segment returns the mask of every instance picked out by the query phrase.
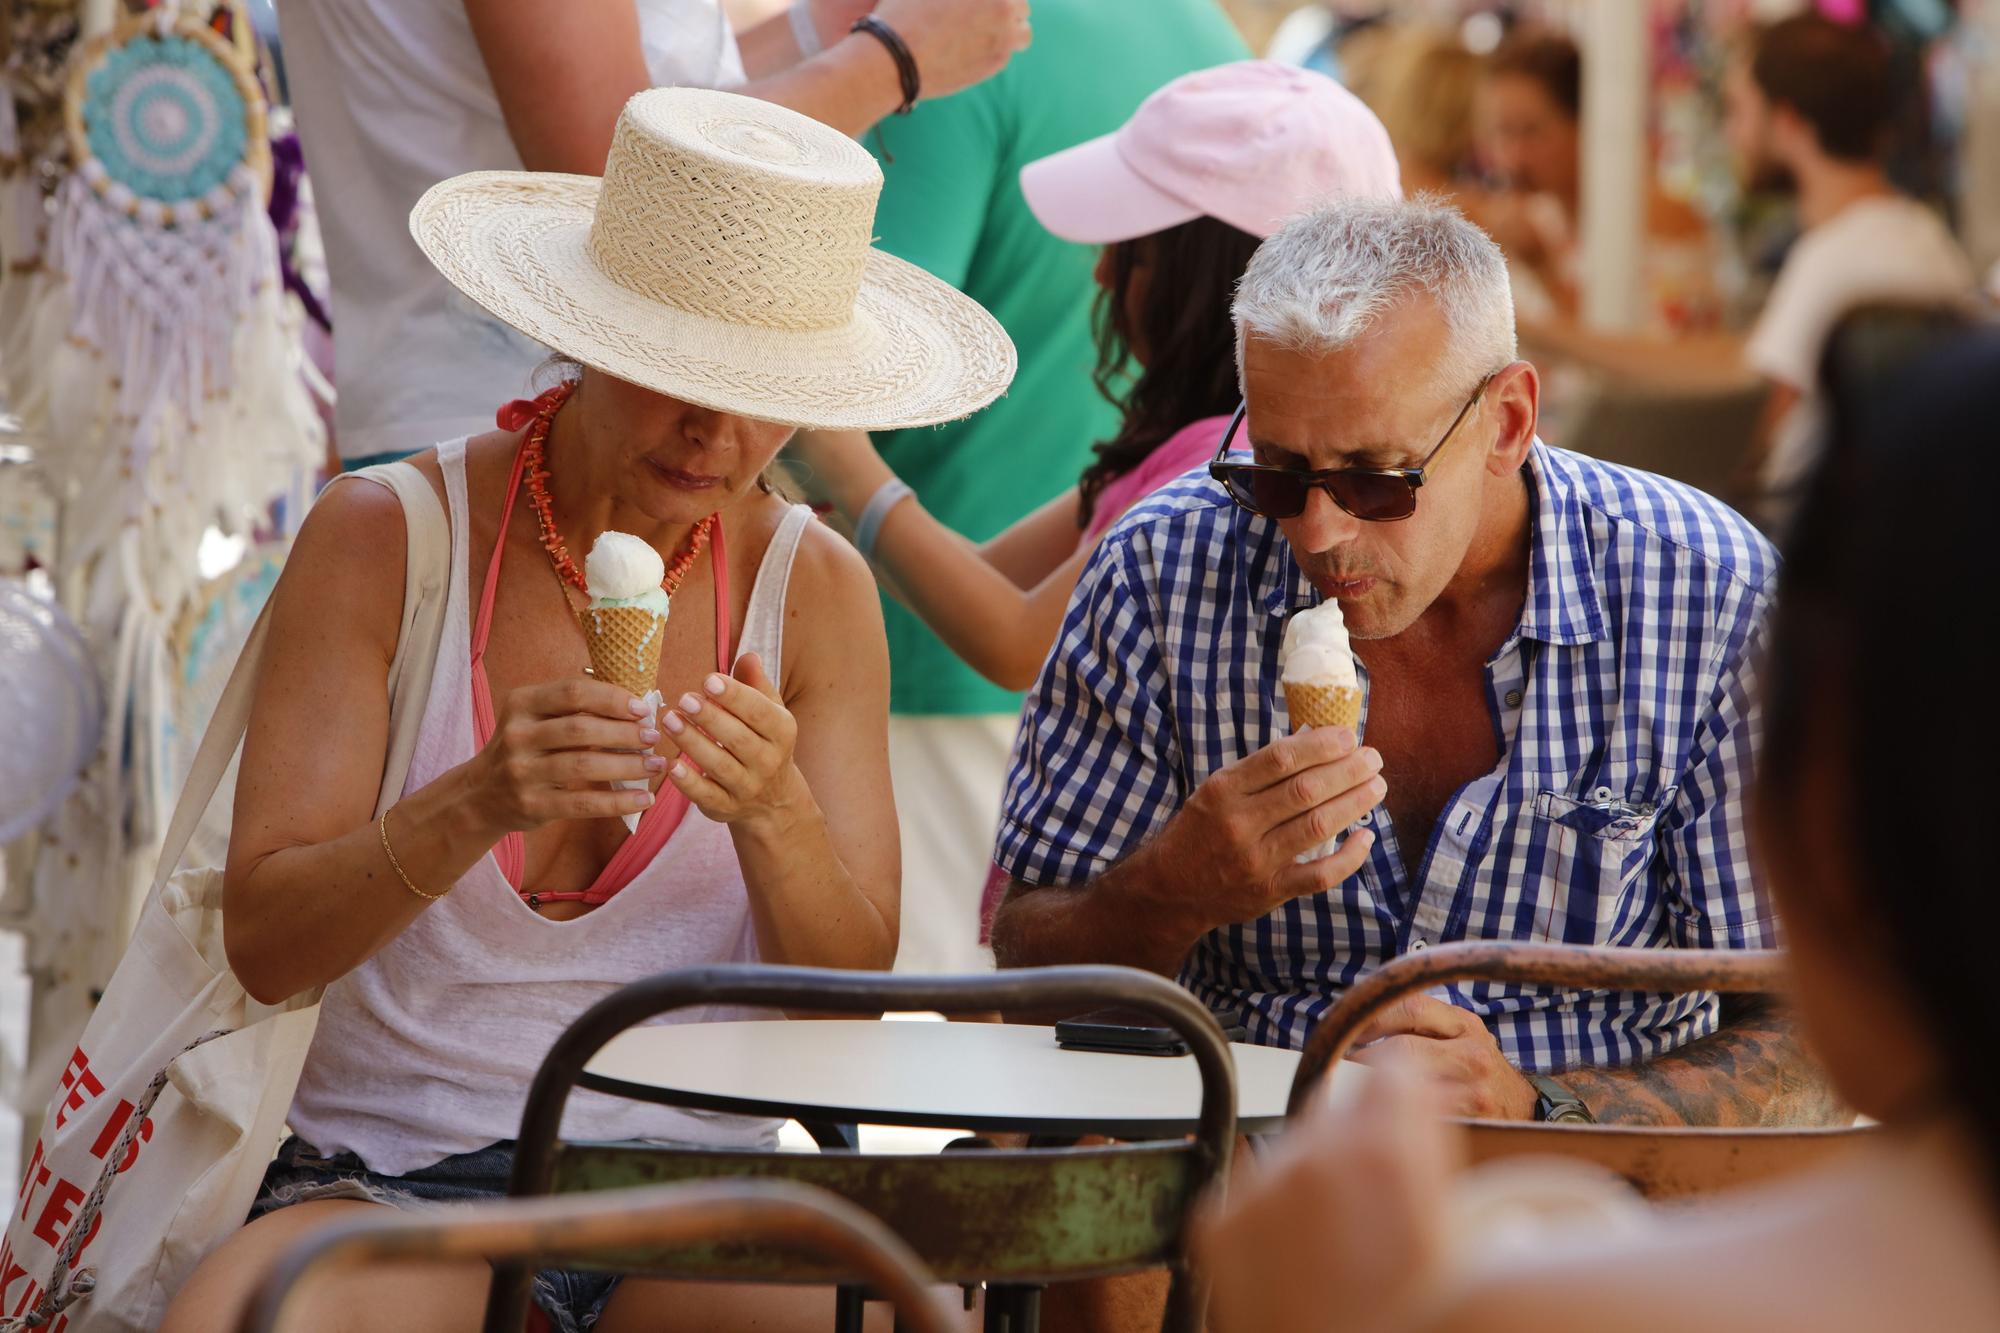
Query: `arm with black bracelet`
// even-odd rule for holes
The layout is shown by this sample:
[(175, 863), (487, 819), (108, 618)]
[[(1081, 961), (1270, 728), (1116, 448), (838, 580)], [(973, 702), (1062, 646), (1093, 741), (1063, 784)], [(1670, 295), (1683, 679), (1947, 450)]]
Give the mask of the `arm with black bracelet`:
[(996, 74), (1031, 38), (1028, 0), (883, 0), (871, 7), (853, 0), (801, 0), (742, 37), (743, 62), (752, 82), (738, 90), (791, 107), (857, 137), (887, 116), (912, 109), (920, 98), (944, 97)]
[[(801, 0), (801, 13), (783, 12), (741, 35), (740, 47), (748, 82), (732, 90), (790, 107), (850, 135), (860, 135), (884, 118), (915, 103), (902, 63), (880, 34), (850, 31), (856, 19), (866, 14), (903, 44), (921, 96), (942, 97), (994, 75), (1030, 40), (1027, 0), (882, 0), (872, 8), (861, 0)], [(564, 7), (562, 21), (552, 24), (542, 0), (464, 0), (465, 12), (515, 148), (528, 170), (601, 175), (618, 115), (631, 96), (651, 86), (635, 0), (580, 0)]]

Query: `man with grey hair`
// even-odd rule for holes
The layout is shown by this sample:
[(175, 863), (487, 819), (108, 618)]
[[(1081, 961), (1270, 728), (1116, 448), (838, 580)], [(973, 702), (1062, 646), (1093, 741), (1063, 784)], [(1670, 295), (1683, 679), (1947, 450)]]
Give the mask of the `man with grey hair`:
[[(1448, 206), (1424, 201), (1336, 204), (1296, 220), (1259, 249), (1235, 302), (1245, 406), (1208, 475), (1187, 476), (1121, 520), (1095, 552), (1028, 709), (1014, 761), (996, 860), (1013, 880), (992, 932), (1002, 965), (1116, 961), (1175, 976), (1258, 1042), (1296, 1046), (1346, 986), (1392, 958), (1447, 940), (1486, 938), (1659, 948), (1770, 948), (1775, 928), (1745, 851), (1743, 796), (1756, 715), (1750, 673), (1775, 573), (1775, 555), (1749, 524), (1714, 500), (1664, 480), (1554, 449), (1537, 440), (1538, 374), (1517, 356), (1505, 264), (1495, 244)], [(1838, 1114), (1781, 1016), (1759, 1003), (1725, 1010), (1715, 994), (1661, 995), (1474, 983), (1404, 1001), (1372, 1029), (1362, 1060), (1393, 1052), (1434, 1074), (1461, 1115), (1666, 1123), (1806, 1123)], [(1361, 669), (1366, 746), (1347, 727), (1288, 734), (1276, 661), (1287, 615), (1337, 598)], [(1338, 851), (1315, 861), (1298, 856), (1345, 829)]]

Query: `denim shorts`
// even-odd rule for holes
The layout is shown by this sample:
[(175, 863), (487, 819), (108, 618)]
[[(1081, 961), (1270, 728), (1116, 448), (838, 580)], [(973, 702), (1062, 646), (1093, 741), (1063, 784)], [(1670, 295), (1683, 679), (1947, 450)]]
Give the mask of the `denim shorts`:
[[(249, 1216), (251, 1221), (291, 1204), (326, 1199), (356, 1199), (413, 1210), (493, 1199), (505, 1196), (515, 1152), (513, 1142), (498, 1142), (473, 1152), (451, 1156), (405, 1176), (393, 1176), (372, 1172), (352, 1152), (325, 1156), (296, 1136), (287, 1138), (267, 1171)], [(534, 1274), (533, 1297), (556, 1333), (579, 1333), (597, 1323), (619, 1282), (618, 1274), (567, 1270), (545, 1270)]]

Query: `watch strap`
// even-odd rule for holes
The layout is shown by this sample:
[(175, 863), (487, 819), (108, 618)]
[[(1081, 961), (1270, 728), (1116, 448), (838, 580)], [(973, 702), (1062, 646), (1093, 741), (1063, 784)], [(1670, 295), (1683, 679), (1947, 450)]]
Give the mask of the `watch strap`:
[(1557, 1080), (1547, 1075), (1527, 1073), (1525, 1077), (1537, 1093), (1536, 1120), (1550, 1123), (1597, 1123), (1585, 1102), (1572, 1090)]

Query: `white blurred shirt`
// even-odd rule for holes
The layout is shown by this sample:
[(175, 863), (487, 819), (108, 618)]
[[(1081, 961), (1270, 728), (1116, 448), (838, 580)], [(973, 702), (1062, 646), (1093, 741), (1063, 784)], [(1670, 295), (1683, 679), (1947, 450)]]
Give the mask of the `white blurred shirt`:
[[(523, 394), (547, 350), (491, 318), (437, 275), (409, 235), (406, 219), (421, 194), (437, 181), (472, 170), (522, 169), (460, 0), (278, 0), (286, 69), (332, 279), (338, 448), (345, 459), (419, 450), (449, 438), (491, 429), (495, 406)], [(717, 0), (636, 0), (646, 64), (655, 85), (731, 86), (744, 80), (736, 42)], [(549, 23), (562, 22), (563, 6), (549, 6)]]
[(1885, 301), (1913, 303), (1960, 302), (1972, 299), (1978, 286), (1970, 263), (1945, 226), (1930, 209), (1904, 196), (1879, 196), (1856, 201), (1800, 237), (1787, 258), (1746, 347), (1746, 360), (1761, 376), (1799, 391), (1799, 402), (1776, 427), (1764, 479), (1766, 490), (1781, 496), (1793, 490), (1806, 476), (1818, 454), (1817, 366), (1825, 338), (1842, 315), (1860, 304)]

